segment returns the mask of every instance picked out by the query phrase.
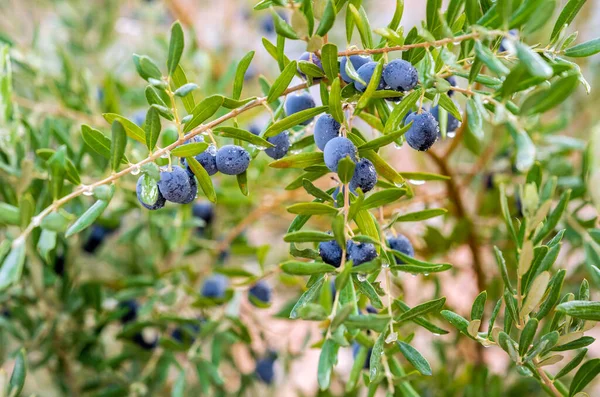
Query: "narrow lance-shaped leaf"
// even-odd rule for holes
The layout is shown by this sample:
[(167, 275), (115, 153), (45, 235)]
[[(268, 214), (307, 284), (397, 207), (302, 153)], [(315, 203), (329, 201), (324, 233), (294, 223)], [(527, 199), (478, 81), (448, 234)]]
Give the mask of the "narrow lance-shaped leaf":
[(320, 114), (326, 111), (329, 108), (326, 106), (322, 106), (320, 107), (310, 108), (293, 114), (285, 118), (274, 123), (265, 131), (264, 136), (267, 137), (271, 137), (276, 135), (283, 131), (295, 126)]
[(152, 152), (156, 146), (158, 139), (160, 134), (161, 126), (160, 118), (158, 112), (155, 107), (150, 107), (147, 113), (144, 126), (145, 136), (147, 146), (149, 151)]
[(111, 128), (112, 132), (111, 159), (111, 167), (113, 171), (117, 171), (125, 152), (127, 141), (127, 136), (124, 128), (122, 124), (116, 119), (112, 124)]
[(169, 75), (173, 73), (178, 65), (182, 55), (184, 47), (184, 36), (182, 27), (178, 20), (171, 26), (171, 34), (169, 47), (167, 64)]
[(427, 376), (432, 376), (432, 370), (428, 362), (418, 351), (410, 345), (404, 342), (398, 341), (398, 346), (401, 352), (407, 360), (421, 374)]
[(18, 352), (13, 369), (9, 382), (8, 395), (11, 396), (19, 396), (24, 386), (25, 380), (27, 373), (27, 366), (26, 353), (24, 347)]
[(267, 97), (267, 102), (272, 102), (277, 99), (282, 95), (289, 85), (291, 81), (295, 75), (297, 67), (296, 61), (289, 62), (284, 69), (271, 86), (269, 93)]
[(185, 159), (188, 166), (189, 166), (196, 177), (201, 188), (206, 196), (211, 202), (216, 203), (217, 199), (216, 193), (213, 186), (212, 181), (206, 170), (202, 166), (194, 157), (189, 157)]
[(233, 87), (232, 98), (238, 100), (241, 96), (245, 75), (248, 69), (255, 54), (255, 51), (250, 51), (242, 58), (238, 64), (234, 81)]
[(96, 219), (101, 215), (108, 206), (109, 202), (104, 200), (98, 200), (75, 221), (69, 228), (65, 233), (65, 237), (69, 237), (80, 232), (88, 227), (93, 224)]
[(554, 41), (559, 35), (565, 26), (570, 24), (573, 20), (583, 5), (585, 4), (586, 0), (569, 0), (569, 1), (562, 10), (559, 16), (556, 21), (551, 34), (551, 41)]

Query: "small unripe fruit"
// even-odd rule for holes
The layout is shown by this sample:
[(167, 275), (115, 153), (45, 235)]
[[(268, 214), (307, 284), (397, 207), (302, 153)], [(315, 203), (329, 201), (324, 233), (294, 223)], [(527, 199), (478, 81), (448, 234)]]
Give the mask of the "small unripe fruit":
[[(264, 280), (260, 280), (250, 288), (248, 292), (250, 297), (255, 299), (261, 302), (266, 304), (270, 303), (271, 299), (272, 289), (270, 285)], [(252, 303), (252, 298), (251, 301)]]
[(369, 243), (358, 243), (350, 240), (347, 244), (348, 259), (352, 261), (354, 266), (357, 266), (375, 259), (377, 256), (377, 252), (374, 245)]
[[(320, 59), (316, 54), (307, 52), (304, 52), (298, 59), (298, 61), (304, 61), (312, 63), (320, 69), (323, 70), (322, 63)], [(297, 71), (302, 78), (306, 79), (308, 77), (301, 71), (302, 70), (298, 67)], [(314, 82), (320, 80), (320, 78), (313, 78)]]
[(332, 139), (325, 145), (324, 152), (324, 160), (327, 167), (333, 172), (337, 172), (338, 165), (339, 161), (348, 156), (356, 163), (357, 157), (357, 150), (354, 144), (348, 139), (344, 137), (337, 137)]
[[(455, 118), (452, 114), (448, 113), (447, 114), (447, 120), (446, 129), (448, 132), (452, 132), (456, 130), (460, 125), (460, 124), (459, 120)], [(432, 108), (431, 113), (438, 123), (439, 123), (439, 106), (436, 106)]]
[(341, 264), (342, 256), (343, 252), (341, 247), (339, 245), (334, 239), (330, 241), (322, 242), (319, 245), (319, 254), (324, 262), (335, 267), (339, 267)]
[[(357, 71), (357, 73), (359, 76), (367, 85), (364, 84), (358, 81), (354, 81), (354, 85), (357, 90), (361, 92), (364, 92), (371, 79), (375, 69), (377, 65), (377, 62), (368, 62), (361, 66)], [(382, 76), (376, 89), (381, 90), (385, 88), (385, 82)]]
[[(309, 92), (304, 92), (304, 93), (288, 95), (285, 104), (285, 111), (287, 116), (297, 113), (301, 111), (315, 107), (315, 103), (312, 97)], [(308, 125), (313, 119), (305, 120), (301, 125)]]
[[(398, 251), (410, 257), (414, 257), (414, 249), (409, 239), (405, 236), (401, 234), (396, 235), (398, 236), (389, 236), (387, 240), (389, 247), (394, 250)], [(399, 264), (404, 264), (405, 262), (396, 256), (396, 262)]]
[(317, 146), (320, 150), (324, 150), (326, 144), (332, 139), (339, 136), (341, 127), (340, 123), (335, 120), (332, 116), (328, 114), (324, 114), (318, 118), (315, 124), (314, 129), (314, 136), (315, 142)]
[(416, 87), (418, 83), (418, 72), (412, 65), (410, 62), (400, 59), (395, 59), (387, 64), (384, 69), (382, 75), (385, 82), (392, 90), (401, 91), (409, 91)]
[(439, 124), (432, 114), (424, 110), (421, 114), (416, 113), (412, 113), (407, 116), (404, 124), (413, 123), (405, 135), (406, 140), (410, 147), (419, 151), (426, 151), (434, 144), (438, 137), (439, 133)]
[(137, 182), (136, 187), (136, 192), (138, 200), (142, 206), (149, 210), (157, 210), (165, 206), (166, 201), (163, 195), (161, 193), (159, 188), (158, 193), (156, 200), (153, 204), (148, 204), (143, 201), (141, 197), (142, 191), (142, 184), (143, 178), (141, 175)]
[(359, 68), (370, 61), (370, 58), (357, 55), (353, 55), (348, 57), (345, 56), (341, 58), (340, 63), (340, 74), (344, 82), (348, 83), (352, 83), (353, 79), (350, 77), (346, 71), (346, 67), (348, 59), (349, 58), (352, 66), (356, 72)]
[(222, 173), (229, 175), (236, 175), (244, 173), (250, 164), (250, 154), (243, 148), (236, 145), (227, 145), (222, 147), (217, 151), (216, 160), (217, 169)]
[(217, 299), (224, 298), (225, 294), (229, 281), (224, 275), (217, 274), (210, 277), (205, 280), (201, 289), (201, 295), (206, 298)]
[(276, 146), (265, 149), (265, 152), (268, 156), (276, 160), (284, 157), (287, 153), (291, 145), (289, 134), (286, 130), (272, 137), (267, 138), (267, 141)]
[(354, 174), (350, 182), (350, 190), (355, 192), (358, 187), (365, 193), (366, 193), (373, 189), (373, 188), (377, 182), (377, 173), (375, 168), (371, 161), (367, 159), (363, 158), (356, 165), (355, 169)]
[(171, 171), (166, 170), (160, 172), (160, 179), (158, 182), (158, 187), (159, 191), (165, 199), (172, 202), (181, 204), (189, 202), (190, 195), (193, 193), (189, 174), (179, 166), (173, 166)]

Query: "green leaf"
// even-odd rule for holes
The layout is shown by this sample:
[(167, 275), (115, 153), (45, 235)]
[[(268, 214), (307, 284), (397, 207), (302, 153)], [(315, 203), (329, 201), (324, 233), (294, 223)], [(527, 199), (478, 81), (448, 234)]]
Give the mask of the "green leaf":
[(20, 216), (20, 212), (18, 208), (12, 205), (6, 203), (0, 202), (0, 224), (13, 225), (19, 225), (21, 217)]
[(263, 148), (267, 148), (274, 147), (274, 145), (266, 140), (258, 136), (253, 134), (249, 131), (234, 127), (226, 126), (216, 127), (213, 131), (224, 137), (232, 138), (241, 140), (252, 144), (258, 147)]
[(397, 131), (382, 135), (382, 136), (369, 141), (363, 144), (358, 147), (359, 152), (366, 150), (376, 150), (387, 145), (392, 143), (402, 136), (409, 130), (412, 122)]
[(329, 31), (333, 26), (336, 16), (336, 11), (335, 6), (333, 0), (328, 0), (324, 11), (319, 23), (316, 33), (319, 36), (324, 37)]
[(385, 332), (381, 332), (378, 337), (373, 347), (372, 352), (370, 357), (369, 370), (369, 377), (370, 381), (376, 384), (384, 375), (384, 370), (382, 362), (384, 353), (385, 341)]
[(479, 41), (475, 41), (475, 50), (478, 59), (482, 62), (493, 72), (500, 76), (508, 74), (510, 70), (493, 54), (489, 48), (485, 46)]
[(432, 209), (428, 209), (420, 211), (404, 214), (397, 214), (390, 222), (386, 227), (390, 227), (392, 225), (397, 222), (413, 222), (425, 220), (429, 219), (446, 214), (448, 210), (441, 208), (436, 208)]
[(213, 95), (208, 97), (203, 100), (195, 107), (191, 113), (193, 116), (191, 120), (187, 122), (184, 126), (184, 132), (188, 132), (198, 126), (213, 115), (222, 105), (224, 100), (223, 96), (219, 95)]
[(535, 235), (533, 240), (535, 244), (538, 244), (554, 230), (561, 218), (568, 205), (570, 198), (571, 191), (567, 190), (561, 194), (559, 202), (552, 212), (548, 215), (547, 219), (542, 228), (539, 229)]
[[(309, 262), (291, 261), (287, 261), (280, 265), (281, 269), (286, 273), (296, 275), (311, 275), (332, 272), (336, 271), (335, 267), (325, 263), (321, 262)], [(331, 239), (331, 236), (328, 237)]]
[(407, 360), (417, 371), (423, 375), (428, 376), (432, 376), (432, 371), (430, 366), (427, 360), (414, 348), (410, 345), (404, 342), (400, 341), (397, 343), (400, 350), (403, 355)]
[(233, 88), (232, 98), (238, 100), (240, 99), (244, 83), (245, 75), (252, 61), (256, 51), (250, 51), (242, 58), (238, 64), (234, 81)]
[(382, 58), (377, 64), (369, 82), (364, 92), (359, 99), (354, 113), (357, 114), (361, 112), (365, 108), (366, 108), (370, 101), (372, 96), (375, 92), (380, 82), (381, 76), (383, 69), (383, 65), (384, 59)]
[(576, 356), (568, 363), (556, 374), (555, 379), (558, 379), (566, 375), (574, 369), (582, 362), (586, 355), (588, 351), (588, 349), (582, 349), (582, 350), (578, 352)]
[(533, 318), (529, 319), (522, 332), (520, 336), (519, 343), (519, 353), (522, 357), (528, 351), (533, 340), (539, 324), (539, 320)]
[(449, 176), (432, 173), (422, 172), (404, 172), (402, 171), (398, 173), (404, 178), (409, 180), (426, 181), (434, 181), (449, 180), (450, 178)]
[(353, 177), (356, 165), (354, 161), (348, 156), (339, 161), (338, 168), (337, 172), (341, 182), (344, 184), (348, 184)]
[(364, 150), (359, 154), (372, 162), (376, 170), (378, 176), (380, 176), (395, 184), (403, 183), (404, 179), (400, 176), (396, 170), (389, 165), (386, 161), (373, 150)]
[(144, 55), (141, 56), (133, 53), (133, 58), (134, 64), (138, 73), (143, 79), (148, 80), (152, 78), (158, 80), (162, 79), (162, 74), (160, 70), (156, 64), (148, 57)]
[(180, 87), (175, 90), (174, 95), (180, 97), (185, 97), (189, 94), (191, 94), (194, 90), (198, 89), (198, 85), (194, 83), (186, 83)]
[(271, 7), (271, 14), (273, 18), (274, 23), (277, 34), (283, 37), (294, 40), (298, 39), (297, 35), (291, 26)]
[(554, 81), (548, 89), (534, 92), (526, 98), (520, 110), (520, 113), (526, 115), (530, 115), (538, 113), (542, 113), (558, 105), (568, 98), (576, 89), (579, 81), (579, 78), (577, 74), (571, 74)]
[(17, 282), (20, 280), (25, 260), (25, 241), (21, 239), (18, 243), (13, 242), (12, 248), (9, 253), (5, 258), (0, 269), (0, 291), (4, 290), (12, 284)]
[(464, 334), (472, 338), (469, 334), (467, 329), (470, 323), (463, 317), (449, 310), (442, 310), (440, 313), (448, 322)]
[(288, 156), (270, 163), (269, 166), (273, 168), (298, 168), (303, 169), (307, 167), (319, 164), (323, 164), (324, 161), (322, 152), (307, 152)]
[(394, 109), (390, 115), (385, 125), (385, 128), (383, 132), (387, 134), (400, 129), (404, 118), (408, 113), (412, 107), (416, 104), (419, 99), (421, 95), (421, 88), (418, 88), (412, 92), (403, 98), (403, 99)]
[(146, 145), (151, 153), (156, 146), (160, 134), (161, 128), (161, 123), (160, 118), (158, 112), (155, 107), (150, 107), (147, 113), (144, 125), (145, 137)]
[(365, 11), (362, 5), (358, 10), (354, 4), (349, 3), (348, 8), (359, 32), (364, 49), (365, 48), (374, 48), (370, 25)]
[(80, 232), (93, 224), (96, 219), (101, 215), (108, 206), (109, 202), (104, 200), (97, 200), (94, 204), (79, 217), (68, 229), (65, 234), (66, 239), (71, 236)]
[(95, 152), (103, 157), (107, 159), (111, 159), (111, 140), (107, 137), (101, 132), (85, 124), (82, 124), (81, 129), (82, 137), (85, 143)]
[(169, 46), (167, 65), (169, 75), (173, 74), (179, 64), (183, 52), (184, 46), (184, 35), (182, 27), (178, 20), (171, 26), (171, 34)]
[[(298, 317), (298, 311), (303, 307), (309, 303), (314, 300), (314, 299), (318, 294), (322, 287), (324, 282), (324, 276), (320, 275), (315, 281), (300, 297), (297, 301), (290, 313), (290, 318), (294, 319)], [(329, 288), (329, 285), (326, 287)]]
[(336, 45), (332, 43), (327, 43), (322, 47), (321, 52), (321, 60), (323, 68), (328, 80), (332, 82), (337, 78), (339, 70), (338, 55), (337, 56), (338, 50)]
[(186, 143), (179, 146), (172, 150), (171, 154), (177, 157), (192, 157), (197, 155), (203, 152), (207, 149), (209, 145), (204, 142), (193, 142), (189, 143)]
[(216, 203), (217, 201), (217, 197), (210, 177), (207, 172), (197, 160), (193, 157), (186, 157), (186, 164), (191, 168), (199, 183), (201, 188), (206, 196), (211, 202)]
[(485, 309), (485, 305), (487, 298), (487, 293), (486, 291), (482, 291), (476, 298), (472, 306), (471, 311), (471, 320), (481, 320), (482, 317)]
[(575, 375), (571, 383), (569, 391), (569, 397), (573, 396), (584, 389), (600, 372), (600, 359), (596, 358), (589, 361), (582, 365)]
[(143, 129), (131, 121), (124, 117), (120, 115), (113, 113), (104, 113), (103, 116), (106, 121), (111, 124), (115, 121), (119, 121), (125, 129), (127, 136), (143, 144), (146, 144), (145, 137), (145, 133)]
[(414, 321), (415, 318), (423, 316), (430, 313), (437, 313), (444, 305), (447, 298), (443, 297), (438, 299), (432, 300), (418, 305), (404, 312), (395, 318), (395, 321), (400, 322), (410, 321)]
[(595, 54), (600, 52), (600, 37), (577, 45), (572, 47), (565, 50), (564, 55), (571, 57), (587, 57)]
[(316, 231), (296, 231), (287, 234), (283, 237), (285, 242), (323, 242), (330, 241), (333, 239), (332, 235), (327, 233)]
[(122, 124), (116, 119), (112, 124), (111, 128), (112, 132), (111, 159), (110, 161), (112, 170), (116, 172), (118, 169), (125, 152), (127, 142), (127, 138), (125, 130)]
[(445, 263), (436, 264), (423, 261), (416, 259), (401, 252), (394, 250), (390, 250), (391, 253), (402, 261), (405, 264), (394, 265), (390, 267), (394, 270), (416, 274), (424, 274), (435, 273), (445, 271), (451, 269), (452, 265)]
[(361, 207), (362, 210), (366, 210), (383, 206), (394, 202), (406, 194), (406, 189), (398, 188), (385, 189), (387, 190), (378, 191), (372, 194), (365, 199)]
[(326, 339), (322, 347), (321, 346), (321, 351), (317, 371), (317, 377), (320, 389), (325, 390), (329, 388), (331, 380), (331, 373), (334, 366), (337, 362), (337, 356), (339, 345), (334, 341), (330, 339)]
[(177, 378), (174, 383), (171, 392), (171, 397), (182, 397), (185, 395), (186, 375), (184, 370), (182, 370)]
[(553, 28), (550, 39), (553, 41), (557, 38), (565, 26), (570, 24), (573, 20), (583, 5), (585, 4), (586, 0), (570, 0), (563, 9), (560, 14)]
[(8, 392), (8, 396), (19, 396), (24, 386), (26, 376), (27, 372), (26, 353), (24, 348), (21, 348), (18, 353), (15, 362), (9, 383)]
[(285, 130), (289, 129), (326, 111), (329, 107), (325, 106), (310, 108), (293, 114), (283, 119), (277, 121), (270, 126), (264, 133), (264, 137), (272, 137), (276, 135)]
[[(176, 89), (183, 86), (188, 83), (187, 77), (181, 65), (178, 65), (174, 72), (172, 72), (171, 79)], [(182, 101), (187, 112), (190, 113), (192, 112), (195, 106), (195, 101), (193, 96), (191, 92), (190, 93), (182, 97)]]
[(566, 314), (570, 316), (584, 320), (600, 321), (600, 302), (596, 301), (585, 301), (573, 300), (573, 301), (561, 303), (556, 307), (556, 311)]
[(341, 124), (345, 123), (344, 122), (344, 115), (342, 107), (340, 78), (336, 77), (331, 85), (329, 100), (329, 111), (332, 117)]
[(530, 314), (538, 305), (543, 297), (549, 282), (550, 278), (550, 274), (547, 270), (535, 278), (531, 285), (531, 287), (526, 297), (520, 312), (520, 315), (524, 317)]
[(313, 215), (318, 215), (335, 214), (339, 211), (337, 209), (329, 205), (321, 203), (297, 203), (299, 204), (294, 204), (288, 207), (287, 211), (294, 214)]
[(271, 86), (269, 93), (267, 97), (267, 102), (270, 103), (278, 99), (282, 95), (289, 85), (296, 73), (297, 65), (297, 61), (293, 61), (289, 63), (284, 69)]
[(517, 56), (527, 69), (532, 76), (544, 78), (549, 79), (553, 74), (553, 70), (551, 66), (542, 59), (542, 57), (535, 52), (528, 46), (518, 41), (516, 44)]

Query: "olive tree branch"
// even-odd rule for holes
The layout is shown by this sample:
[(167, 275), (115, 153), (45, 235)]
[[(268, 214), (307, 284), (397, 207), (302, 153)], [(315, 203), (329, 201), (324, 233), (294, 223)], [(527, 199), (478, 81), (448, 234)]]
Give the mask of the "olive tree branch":
[(355, 49), (338, 52), (338, 56), (362, 55), (381, 54), (397, 51), (404, 51), (416, 48), (421, 48), (440, 47), (448, 44), (461, 42), (487, 36), (508, 36), (507, 32), (498, 30), (493, 30), (484, 32), (476, 31), (471, 33), (449, 38), (440, 39), (435, 41), (418, 43), (401, 45), (389, 47), (370, 49)]
[[(197, 127), (171, 144), (150, 154), (144, 159), (136, 163), (132, 164), (120, 171), (112, 174), (110, 176), (89, 185), (82, 185), (78, 187), (72, 192), (55, 201), (43, 210), (37, 215), (33, 217), (30, 223), (12, 243), (13, 247), (21, 245), (35, 227), (39, 226), (42, 220), (51, 213), (57, 210), (68, 202), (97, 187), (111, 183), (128, 174), (146, 164), (155, 161), (163, 155), (169, 153), (177, 147), (183, 144), (188, 140), (236, 116), (253, 108), (260, 106), (267, 101), (267, 96), (257, 98), (238, 108), (232, 110), (228, 113), (206, 124), (203, 124)], [(307, 83), (303, 83), (286, 89), (283, 93), (282, 96), (308, 87)]]

